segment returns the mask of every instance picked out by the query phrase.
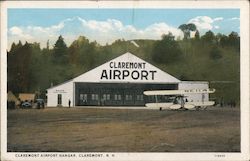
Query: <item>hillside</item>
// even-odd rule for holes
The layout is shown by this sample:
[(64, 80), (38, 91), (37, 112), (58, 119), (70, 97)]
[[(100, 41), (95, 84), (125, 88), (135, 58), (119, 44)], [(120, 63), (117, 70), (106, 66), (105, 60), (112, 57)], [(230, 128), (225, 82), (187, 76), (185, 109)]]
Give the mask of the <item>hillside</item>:
[[(160, 40), (133, 40), (138, 46), (134, 45), (131, 41), (119, 40), (109, 45), (101, 46), (95, 42), (91, 42), (82, 35), (67, 48), (61, 35), (53, 49), (48, 48), (40, 49), (39, 43), (28, 43), (22, 44), (20, 41), (17, 45), (13, 43), (11, 49), (8, 53), (8, 90), (12, 91), (16, 94), (22, 92), (35, 92), (44, 97), (47, 88), (70, 79), (104, 63), (109, 60), (127, 52), (130, 52), (161, 69), (166, 72), (183, 81), (187, 80), (210, 81), (210, 88), (216, 88), (216, 92), (212, 97), (218, 101), (222, 100), (226, 103), (235, 101), (239, 104), (240, 88), (240, 64), (239, 39), (238, 35), (233, 37), (227, 36), (222, 37), (216, 36), (208, 39), (207, 34), (200, 38), (196, 38), (181, 40), (177, 40), (171, 39), (171, 35), (166, 35)], [(177, 52), (180, 56), (172, 55), (168, 55)]]
[(133, 44), (129, 44), (129, 42), (123, 42), (128, 44), (127, 46), (119, 50), (114, 47), (115, 52), (119, 55), (124, 53), (128, 51), (147, 61), (166, 72), (183, 81), (209, 81), (211, 88), (216, 88), (216, 93), (211, 95), (211, 98), (216, 98), (217, 101), (224, 100), (225, 103), (229, 103), (231, 101), (235, 101), (239, 103), (240, 89), (240, 53), (233, 48), (229, 47), (224, 47), (226, 48), (219, 47), (222, 57), (217, 60), (211, 59), (209, 55), (213, 45), (211, 44), (206, 44), (192, 40), (185, 42), (182, 41), (178, 42), (183, 52), (183, 56), (180, 60), (173, 63), (160, 64), (153, 61), (152, 58), (152, 49), (155, 41), (151, 40), (134, 40), (141, 48), (136, 48)]

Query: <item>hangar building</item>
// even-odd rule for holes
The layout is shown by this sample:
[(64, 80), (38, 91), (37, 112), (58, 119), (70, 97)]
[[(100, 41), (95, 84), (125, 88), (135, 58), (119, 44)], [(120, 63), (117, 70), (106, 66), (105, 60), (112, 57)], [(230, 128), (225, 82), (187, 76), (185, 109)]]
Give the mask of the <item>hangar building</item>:
[[(154, 98), (143, 95), (144, 90), (154, 90), (167, 89), (171, 90), (184, 89), (208, 89), (208, 82), (186, 81), (181, 81), (176, 78), (152, 65), (147, 62), (128, 52), (99, 66), (87, 72), (61, 84), (47, 89), (47, 107), (60, 106), (68, 106), (69, 99), (72, 106), (144, 106), (145, 103), (152, 102)], [(208, 94), (190, 94), (187, 101), (208, 101)]]

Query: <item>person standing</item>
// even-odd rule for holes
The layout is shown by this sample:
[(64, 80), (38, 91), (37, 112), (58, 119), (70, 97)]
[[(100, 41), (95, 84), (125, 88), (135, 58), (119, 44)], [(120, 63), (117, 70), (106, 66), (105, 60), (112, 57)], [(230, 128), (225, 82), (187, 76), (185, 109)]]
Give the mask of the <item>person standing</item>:
[(70, 98), (68, 102), (69, 107), (70, 109), (71, 102)]

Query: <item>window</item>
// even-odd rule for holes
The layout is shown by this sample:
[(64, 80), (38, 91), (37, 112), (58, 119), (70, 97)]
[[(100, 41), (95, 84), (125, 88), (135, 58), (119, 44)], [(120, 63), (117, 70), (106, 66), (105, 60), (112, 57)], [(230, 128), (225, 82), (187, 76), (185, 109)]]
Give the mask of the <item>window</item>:
[(143, 95), (136, 95), (136, 100), (139, 101), (143, 101)]
[(107, 98), (106, 96), (107, 100), (110, 100), (110, 94), (107, 94)]
[(80, 99), (83, 100), (87, 100), (87, 94), (80, 94)]
[(103, 94), (103, 100), (110, 100), (110, 94)]
[(121, 95), (119, 94), (115, 94), (114, 96), (114, 100), (115, 100), (118, 101), (116, 100), (121, 100)]
[(92, 100), (98, 100), (98, 94), (92, 94), (91, 97)]
[(86, 102), (87, 100), (87, 94), (80, 94), (80, 99), (82, 102)]
[(117, 98), (119, 99), (117, 100), (121, 100), (121, 95), (119, 94)]
[(132, 100), (132, 95), (125, 95), (125, 100), (130, 101)]
[(58, 98), (57, 96), (58, 100), (57, 98), (57, 104), (60, 105), (62, 104), (62, 94), (58, 94)]

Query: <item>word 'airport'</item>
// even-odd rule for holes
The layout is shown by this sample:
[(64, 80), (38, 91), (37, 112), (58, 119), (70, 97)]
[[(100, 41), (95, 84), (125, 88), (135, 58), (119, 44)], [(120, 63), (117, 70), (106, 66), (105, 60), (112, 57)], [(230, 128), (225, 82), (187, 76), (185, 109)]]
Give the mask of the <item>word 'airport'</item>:
[[(101, 80), (105, 79), (106, 80), (124, 80), (128, 78), (132, 78), (134, 80), (154, 80), (156, 71), (152, 70), (149, 71), (145, 70), (137, 70), (139, 69), (145, 69), (146, 63), (144, 62), (113, 62), (113, 61), (109, 63), (110, 70), (102, 70), (102, 73), (100, 78)], [(126, 69), (138, 69), (133, 71), (129, 70), (126, 70)], [(116, 69), (120, 69), (121, 70), (118, 70)], [(122, 70), (121, 69), (125, 69), (125, 70)]]

